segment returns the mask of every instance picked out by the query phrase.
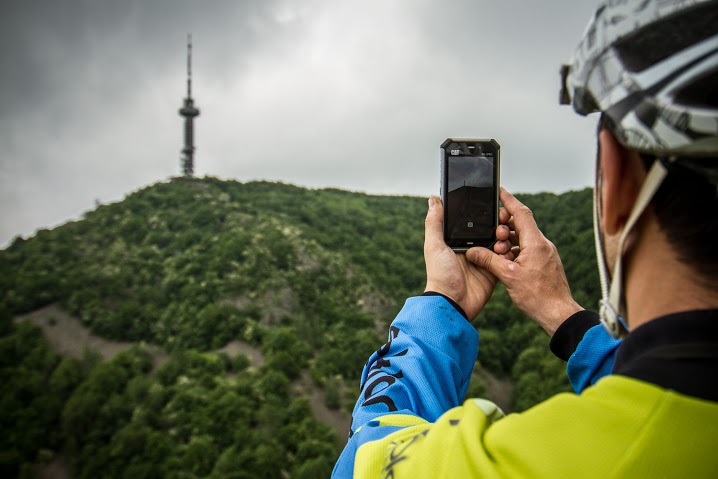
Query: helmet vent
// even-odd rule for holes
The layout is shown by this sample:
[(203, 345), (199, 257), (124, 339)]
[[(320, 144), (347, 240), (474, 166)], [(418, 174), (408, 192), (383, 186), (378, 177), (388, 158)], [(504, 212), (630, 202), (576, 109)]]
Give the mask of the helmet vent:
[(718, 109), (718, 70), (715, 69), (707, 74), (693, 81), (684, 87), (674, 92), (674, 98), (675, 102), (686, 106), (701, 108), (709, 108)]
[(669, 16), (653, 23), (646, 27), (628, 35), (615, 44), (615, 49), (626, 69), (632, 72), (639, 72), (681, 51), (717, 34), (718, 16), (718, 3), (710, 1), (675, 15)]

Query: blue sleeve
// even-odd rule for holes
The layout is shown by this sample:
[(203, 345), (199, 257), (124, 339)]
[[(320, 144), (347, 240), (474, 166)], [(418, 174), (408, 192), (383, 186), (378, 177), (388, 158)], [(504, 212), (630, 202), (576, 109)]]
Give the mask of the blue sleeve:
[(375, 418), (389, 414), (397, 414), (417, 417), (432, 423), (446, 411), (460, 405), (464, 399), (478, 351), (478, 332), (447, 300), (440, 296), (410, 297), (391, 325), (388, 342), (372, 354), (363, 370), (360, 383), (361, 393), (354, 408), (349, 440), (334, 469), (332, 477), (352, 477), (356, 451), (364, 443), (384, 437), (400, 427), (372, 427)]
[(568, 362), (567, 367), (567, 374), (575, 392), (580, 393), (603, 377), (611, 373), (617, 349), (621, 342), (612, 338), (601, 324), (597, 313), (587, 310), (576, 313), (564, 321), (555, 332), (550, 343), (551, 351), (560, 358)]
[(611, 374), (615, 358), (616, 351), (621, 341), (611, 337), (603, 326), (599, 324), (589, 329), (585, 334), (575, 351), (570, 357), (567, 364), (567, 374), (575, 392), (580, 393), (603, 377)]

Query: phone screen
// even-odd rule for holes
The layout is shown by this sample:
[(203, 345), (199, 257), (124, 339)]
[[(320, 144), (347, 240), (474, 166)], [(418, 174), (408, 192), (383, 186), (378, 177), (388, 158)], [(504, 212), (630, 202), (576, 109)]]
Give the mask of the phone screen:
[(498, 150), (467, 142), (461, 144), (460, 150), (454, 149), (447, 149), (445, 156), (444, 198), (445, 216), (444, 221), (445, 239), (448, 245), (457, 250), (463, 250), (476, 246), (489, 247), (495, 240), (495, 229), (497, 225), (498, 199)]

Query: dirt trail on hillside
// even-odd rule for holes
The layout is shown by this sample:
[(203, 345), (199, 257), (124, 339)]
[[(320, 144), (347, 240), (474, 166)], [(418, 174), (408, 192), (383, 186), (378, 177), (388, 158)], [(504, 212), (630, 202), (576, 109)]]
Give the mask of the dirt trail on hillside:
[(58, 453), (46, 464), (35, 466), (33, 466), (33, 472), (41, 479), (72, 479), (72, 476), (70, 472), (70, 468), (63, 453)]
[(334, 429), (338, 436), (340, 445), (345, 444), (347, 440), (352, 418), (350, 414), (341, 409), (332, 410), (325, 406), (326, 394), (324, 390), (319, 388), (314, 388), (310, 397), (312, 413), (317, 420), (329, 426)]
[(309, 371), (304, 370), (299, 379), (292, 382), (292, 389), (295, 394), (308, 397), (313, 415), (319, 421), (329, 426), (338, 434), (340, 444), (345, 444), (351, 423), (351, 415), (340, 408), (336, 410), (329, 409), (326, 405), (326, 394), (324, 390), (314, 384)]
[(510, 413), (512, 409), (513, 393), (514, 385), (510, 379), (499, 379), (488, 371), (484, 369), (480, 369), (478, 372), (478, 376), (487, 389), (486, 399), (488, 399), (495, 403), (505, 413)]
[(249, 359), (251, 366), (259, 367), (264, 364), (264, 356), (260, 349), (244, 342), (238, 341), (232, 341), (216, 352), (223, 352), (233, 358), (240, 354), (244, 355)]
[[(140, 344), (149, 351), (153, 359), (153, 368), (157, 368), (167, 360), (168, 355), (156, 346), (143, 343), (138, 343), (108, 340), (93, 334), (79, 320), (60, 308), (57, 304), (53, 304), (27, 314), (16, 317), (14, 321), (23, 322), (29, 322), (41, 328), (48, 342), (55, 352), (63, 356), (82, 358), (86, 350), (95, 351), (105, 360), (110, 360), (117, 354)], [(238, 341), (233, 341), (214, 352), (224, 352), (233, 358), (240, 354), (246, 355), (252, 366), (259, 367), (264, 363), (264, 357), (260, 349), (244, 342)]]
[[(96, 352), (105, 360), (110, 360), (117, 354), (133, 347), (137, 343), (107, 340), (93, 334), (76, 318), (64, 311), (55, 303), (28, 314), (17, 317), (15, 321), (25, 321), (37, 325), (42, 329), (49, 344), (59, 355), (81, 359), (87, 349)], [(152, 354), (154, 366), (158, 366), (166, 360), (167, 354), (152, 345), (146, 345), (147, 350)]]

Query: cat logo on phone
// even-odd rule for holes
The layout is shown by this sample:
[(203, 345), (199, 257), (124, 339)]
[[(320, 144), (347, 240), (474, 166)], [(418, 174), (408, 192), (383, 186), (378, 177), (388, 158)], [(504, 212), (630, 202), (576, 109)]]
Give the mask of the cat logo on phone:
[(460, 150), (458, 149), (452, 149), (450, 152), (451, 155), (456, 156), (460, 154)]

